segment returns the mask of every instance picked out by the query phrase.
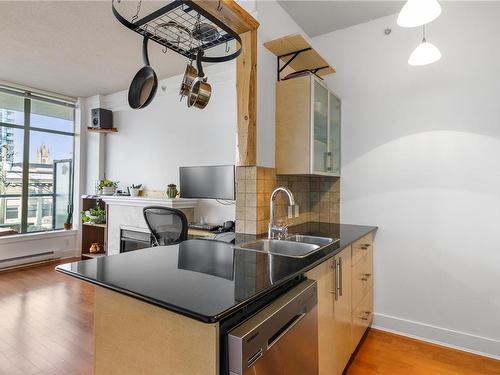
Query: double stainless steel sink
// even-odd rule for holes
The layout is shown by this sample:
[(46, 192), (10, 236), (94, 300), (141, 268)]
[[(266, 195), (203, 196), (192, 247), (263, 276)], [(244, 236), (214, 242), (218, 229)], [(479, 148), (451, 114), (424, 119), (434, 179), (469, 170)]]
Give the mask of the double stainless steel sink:
[(261, 252), (295, 258), (304, 258), (339, 240), (331, 238), (313, 236), (299, 235), (293, 235), (284, 240), (270, 239), (263, 239), (241, 244), (235, 248)]

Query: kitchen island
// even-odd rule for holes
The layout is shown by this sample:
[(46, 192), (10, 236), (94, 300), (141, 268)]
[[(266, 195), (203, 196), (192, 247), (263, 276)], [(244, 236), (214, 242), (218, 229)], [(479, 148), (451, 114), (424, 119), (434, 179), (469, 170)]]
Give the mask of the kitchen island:
[[(305, 273), (334, 256), (364, 236), (375, 231), (376, 227), (319, 223), (307, 223), (290, 228), (290, 233), (295, 233), (340, 238), (340, 240), (307, 257), (299, 259), (240, 249), (228, 244), (206, 240), (190, 240), (174, 246), (153, 248), (58, 266), (59, 271), (98, 285), (96, 292), (95, 333), (95, 375), (106, 374), (212, 374), (227, 373), (227, 357), (225, 351), (225, 335), (228, 329), (304, 279)], [(237, 237), (237, 241), (245, 242), (256, 237), (244, 235)]]

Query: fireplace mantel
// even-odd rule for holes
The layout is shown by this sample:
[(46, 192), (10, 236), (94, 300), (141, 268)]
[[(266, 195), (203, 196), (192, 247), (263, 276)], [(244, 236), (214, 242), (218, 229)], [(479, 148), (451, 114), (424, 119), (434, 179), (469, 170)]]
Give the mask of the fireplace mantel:
[(129, 229), (133, 228), (139, 231), (148, 231), (146, 223), (143, 214), (143, 208), (149, 206), (161, 206), (183, 210), (189, 222), (193, 221), (194, 211), (198, 203), (198, 199), (188, 199), (178, 198), (172, 199), (156, 197), (141, 197), (119, 196), (101, 196), (100, 198), (106, 203), (107, 211), (107, 255), (114, 255), (120, 253), (120, 243), (121, 229)]
[(195, 208), (198, 203), (198, 199), (176, 198), (172, 199), (166, 198), (144, 197), (116, 196), (103, 196), (99, 197), (108, 205), (135, 206), (143, 207), (150, 206), (161, 206), (180, 209), (187, 208)]

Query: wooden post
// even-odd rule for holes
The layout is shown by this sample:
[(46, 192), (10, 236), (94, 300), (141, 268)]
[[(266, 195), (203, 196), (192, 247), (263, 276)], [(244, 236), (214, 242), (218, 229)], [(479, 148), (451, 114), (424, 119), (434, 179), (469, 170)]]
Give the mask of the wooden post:
[(242, 42), (242, 53), (237, 60), (237, 111), (238, 115), (237, 126), (238, 141), (237, 166), (256, 166), (256, 141), (257, 89), (257, 30), (252, 30), (240, 35)]

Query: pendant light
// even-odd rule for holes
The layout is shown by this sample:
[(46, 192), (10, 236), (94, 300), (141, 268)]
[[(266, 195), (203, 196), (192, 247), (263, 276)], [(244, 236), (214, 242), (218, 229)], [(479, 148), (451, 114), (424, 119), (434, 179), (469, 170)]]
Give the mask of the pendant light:
[(423, 27), (423, 39), (421, 44), (419, 44), (411, 54), (408, 60), (408, 64), (412, 66), (422, 66), (431, 64), (441, 59), (442, 55), (438, 48), (433, 44), (426, 41), (425, 32), (425, 24)]
[(401, 10), (397, 19), (397, 24), (402, 27), (408, 28), (420, 26), (430, 22), (437, 18), (441, 13), (441, 7), (437, 0), (408, 0)]

